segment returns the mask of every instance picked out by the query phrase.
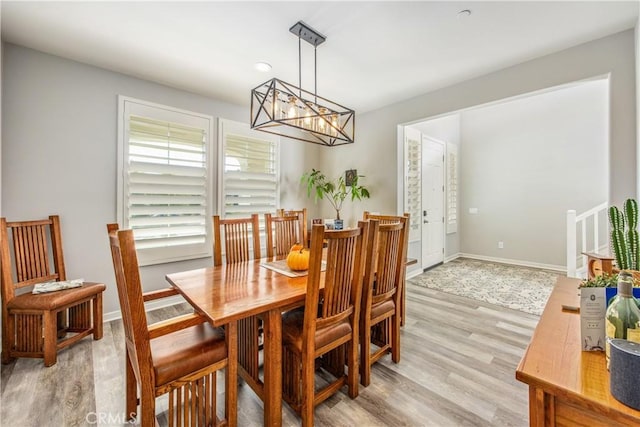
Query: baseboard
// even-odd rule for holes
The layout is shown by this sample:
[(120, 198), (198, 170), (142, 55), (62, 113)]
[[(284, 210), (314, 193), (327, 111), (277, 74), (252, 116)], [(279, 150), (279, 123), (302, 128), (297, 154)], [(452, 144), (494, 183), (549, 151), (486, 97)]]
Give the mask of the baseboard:
[(460, 253), (459, 253), (455, 253), (457, 254), (454, 254), (444, 258), (444, 263), (447, 263), (456, 259), (462, 256), (461, 255)]
[[(410, 279), (415, 277), (418, 276), (424, 272), (422, 268), (417, 267), (415, 268), (407, 271), (406, 275), (406, 279)], [(444, 258), (443, 263), (447, 263), (456, 259), (460, 257), (462, 255), (459, 253), (457, 253)]]
[[(145, 311), (149, 311), (170, 306), (179, 304), (185, 302), (185, 299), (179, 295), (178, 295), (158, 300), (145, 303)], [(108, 322), (113, 320), (117, 320), (122, 318), (121, 310), (111, 311), (113, 312), (104, 313), (103, 318), (103, 322)]]
[(539, 263), (521, 260), (508, 259), (504, 258), (491, 257), (480, 255), (465, 253), (460, 253), (458, 257), (461, 257), (486, 261), (519, 266), (536, 268), (555, 271), (561, 272), (566, 274), (566, 266), (562, 266), (550, 264)]
[(407, 271), (405, 277), (406, 279), (410, 279), (422, 274), (422, 270), (420, 268), (416, 268), (410, 271)]

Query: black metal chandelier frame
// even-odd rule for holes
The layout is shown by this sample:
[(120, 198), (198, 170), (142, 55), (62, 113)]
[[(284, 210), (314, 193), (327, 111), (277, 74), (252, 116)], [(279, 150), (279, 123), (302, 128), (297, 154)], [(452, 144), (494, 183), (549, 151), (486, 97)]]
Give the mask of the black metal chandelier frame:
[[(299, 38), (299, 82), (298, 86), (273, 78), (254, 88), (251, 93), (251, 128), (277, 135), (302, 141), (329, 146), (335, 146), (354, 143), (355, 114), (353, 110), (317, 95), (317, 56), (316, 49), (318, 45), (324, 42), (326, 38), (300, 21), (290, 28), (291, 32)], [(314, 93), (301, 88), (301, 40), (305, 40), (314, 46)]]

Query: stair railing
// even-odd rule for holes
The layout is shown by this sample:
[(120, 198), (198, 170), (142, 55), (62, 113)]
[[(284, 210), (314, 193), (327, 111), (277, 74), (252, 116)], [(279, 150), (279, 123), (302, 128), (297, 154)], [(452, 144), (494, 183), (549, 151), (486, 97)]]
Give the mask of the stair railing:
[[(577, 245), (578, 230), (580, 230), (581, 244), (581, 253), (591, 252), (598, 253), (602, 249), (600, 245), (608, 246), (608, 225), (606, 235), (601, 237), (600, 228), (600, 222), (599, 218), (603, 213), (606, 219), (606, 211), (608, 207), (608, 201), (601, 204), (583, 213), (577, 215), (575, 210), (568, 210), (566, 215), (567, 227), (566, 254), (567, 252), (567, 277), (585, 277), (587, 264), (585, 255), (582, 255), (582, 266), (578, 269), (577, 262), (578, 258)], [(592, 227), (592, 248), (588, 248), (588, 222), (591, 222)]]

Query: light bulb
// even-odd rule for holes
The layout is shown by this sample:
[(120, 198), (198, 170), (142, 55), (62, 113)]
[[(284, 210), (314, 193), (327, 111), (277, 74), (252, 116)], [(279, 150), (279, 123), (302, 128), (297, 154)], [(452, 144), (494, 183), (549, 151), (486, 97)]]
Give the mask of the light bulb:
[(272, 113), (274, 118), (276, 119), (280, 118), (279, 96), (279, 92), (275, 89), (272, 93)]
[(307, 107), (306, 106), (305, 110), (304, 127), (310, 129), (311, 129), (311, 112), (309, 108)]
[(335, 112), (331, 117), (331, 123), (333, 127), (332, 126), (331, 132), (333, 136), (337, 136), (338, 130), (338, 116)]
[(326, 126), (326, 122), (324, 117), (327, 112), (327, 108), (322, 107), (319, 109), (320, 115), (320, 116), (318, 124), (318, 128), (319, 132), (324, 133), (325, 131)]
[(297, 118), (297, 114), (296, 97), (292, 96), (288, 96), (289, 105), (288, 114), (288, 118)]

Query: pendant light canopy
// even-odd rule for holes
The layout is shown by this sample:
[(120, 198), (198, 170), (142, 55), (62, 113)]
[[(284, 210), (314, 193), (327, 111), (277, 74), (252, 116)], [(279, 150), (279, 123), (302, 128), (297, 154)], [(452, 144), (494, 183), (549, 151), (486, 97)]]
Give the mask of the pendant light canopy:
[(251, 93), (251, 128), (285, 137), (323, 145), (332, 146), (354, 143), (355, 112), (350, 109), (339, 104), (317, 95), (317, 76), (314, 70), (314, 78), (315, 85), (313, 93), (301, 88), (301, 41), (303, 40), (314, 46), (315, 71), (317, 67), (316, 47), (327, 39), (301, 21), (290, 28), (290, 32), (297, 36), (299, 43), (299, 85), (296, 86), (276, 78), (271, 79), (254, 88)]

